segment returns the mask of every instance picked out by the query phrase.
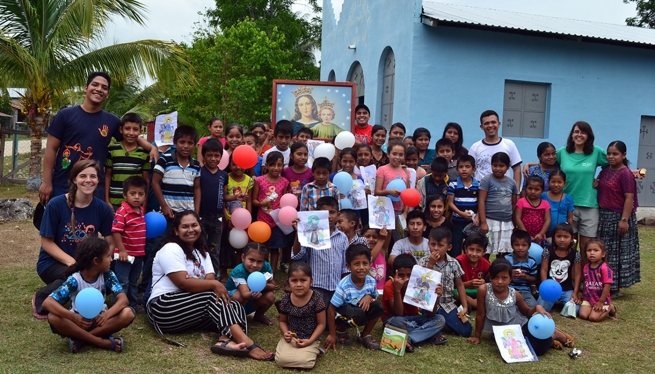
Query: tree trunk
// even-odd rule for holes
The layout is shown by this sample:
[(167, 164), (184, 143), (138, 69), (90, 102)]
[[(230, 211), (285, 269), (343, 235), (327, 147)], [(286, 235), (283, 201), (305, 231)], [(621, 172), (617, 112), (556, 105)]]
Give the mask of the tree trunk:
[(30, 191), (34, 191), (38, 190), (42, 182), (41, 176), (42, 166), (42, 139), (43, 131), (50, 115), (46, 113), (44, 114), (37, 114), (32, 120), (28, 119), (28, 122), (31, 132), (30, 161), (30, 166), (29, 175), (26, 188)]

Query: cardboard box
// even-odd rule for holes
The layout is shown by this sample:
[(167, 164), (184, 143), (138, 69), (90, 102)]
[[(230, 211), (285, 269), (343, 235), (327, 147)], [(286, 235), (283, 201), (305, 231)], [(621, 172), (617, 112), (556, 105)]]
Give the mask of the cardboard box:
[(408, 334), (405, 330), (391, 326), (385, 326), (383, 330), (383, 334), (380, 343), (380, 350), (399, 356), (403, 356), (405, 352), (406, 344), (408, 338)]

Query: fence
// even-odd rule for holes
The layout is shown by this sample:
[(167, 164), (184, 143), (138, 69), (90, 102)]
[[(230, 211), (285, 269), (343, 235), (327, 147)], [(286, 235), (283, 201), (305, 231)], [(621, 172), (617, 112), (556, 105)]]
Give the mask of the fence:
[[(30, 130), (21, 130), (9, 129), (0, 127), (0, 157), (3, 161), (0, 165), (0, 183), (11, 183), (26, 184), (29, 174), (30, 152)], [(42, 144), (45, 145), (45, 140)]]

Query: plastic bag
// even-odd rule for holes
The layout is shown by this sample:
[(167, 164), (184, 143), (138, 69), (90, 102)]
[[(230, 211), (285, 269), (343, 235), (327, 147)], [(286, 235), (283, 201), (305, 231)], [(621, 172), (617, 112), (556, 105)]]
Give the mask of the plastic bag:
[(571, 317), (576, 318), (577, 316), (577, 306), (574, 301), (570, 300), (569, 299), (564, 305), (561, 312), (561, 315), (567, 317)]

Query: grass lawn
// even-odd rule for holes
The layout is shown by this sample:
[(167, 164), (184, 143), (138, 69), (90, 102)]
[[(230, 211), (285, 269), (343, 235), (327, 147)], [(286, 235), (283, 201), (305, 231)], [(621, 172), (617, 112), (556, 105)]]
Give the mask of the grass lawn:
[[(217, 341), (216, 334), (202, 332), (174, 335), (174, 339), (188, 345), (184, 348), (169, 345), (155, 333), (148, 323), (145, 315), (138, 315), (134, 323), (120, 334), (125, 340), (125, 351), (120, 354), (85, 346), (80, 353), (73, 355), (68, 350), (67, 340), (51, 333), (47, 322), (34, 319), (31, 314), (31, 300), (33, 293), (43, 284), (34, 271), (39, 245), (38, 233), (29, 222), (0, 224), (0, 285), (0, 318), (3, 322), (0, 331), (3, 342), (0, 346), (0, 372), (21, 373), (79, 372), (84, 373), (154, 373), (192, 372), (197, 373), (268, 373), (281, 371), (274, 363), (224, 357), (212, 354), (208, 348)], [(655, 345), (655, 301), (651, 287), (655, 276), (649, 270), (655, 268), (655, 228), (641, 228), (642, 282), (624, 291), (626, 296), (616, 300), (620, 318), (596, 324), (580, 320), (567, 319), (554, 312), (556, 325), (573, 335), (582, 354), (578, 359), (569, 359), (568, 350), (560, 351), (550, 350), (538, 363), (504, 364), (490, 335), (483, 335), (483, 342), (479, 345), (468, 344), (465, 339), (447, 334), (449, 341), (445, 346), (422, 345), (414, 353), (399, 357), (380, 351), (374, 352), (366, 350), (356, 343), (350, 347), (340, 347), (319, 358), (314, 373), (347, 373), (355, 371), (359, 373), (460, 372), (497, 372), (510, 370), (514, 373), (557, 373), (618, 372), (655, 373), (655, 364), (647, 352), (652, 352)], [(267, 327), (252, 323), (248, 335), (267, 349), (274, 350), (280, 334), (276, 326)], [(381, 333), (381, 324), (374, 331), (374, 337), (379, 340)], [(0, 186), (0, 197), (6, 197), (7, 186)], [(267, 315), (277, 317), (276, 312), (272, 309)], [(278, 281), (282, 283), (283, 275), (278, 274)], [(34, 197), (24, 193), (19, 196)]]

